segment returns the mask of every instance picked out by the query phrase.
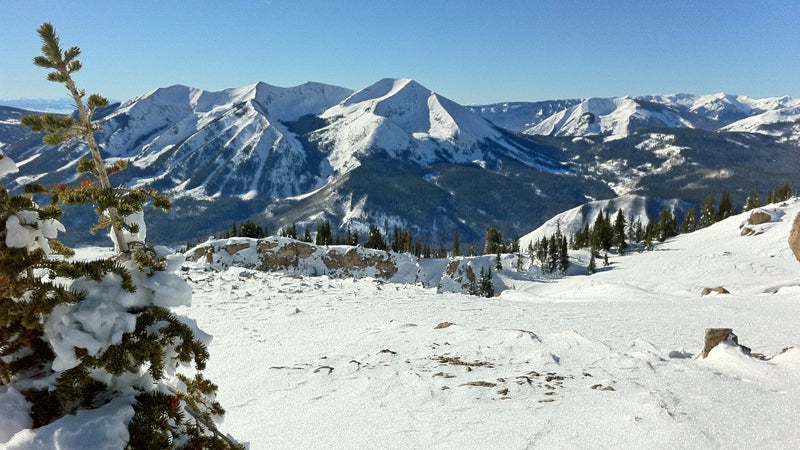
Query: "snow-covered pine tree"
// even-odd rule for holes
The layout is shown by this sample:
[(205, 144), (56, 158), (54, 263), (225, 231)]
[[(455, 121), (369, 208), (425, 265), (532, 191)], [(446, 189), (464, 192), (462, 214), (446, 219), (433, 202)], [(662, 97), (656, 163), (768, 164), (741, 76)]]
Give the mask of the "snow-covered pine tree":
[(748, 196), (743, 207), (744, 211), (749, 211), (753, 209), (758, 208), (761, 206), (758, 189), (756, 188), (752, 194)]
[(481, 268), (479, 275), (478, 287), (479, 295), (484, 296), (482, 297), (490, 298), (494, 296), (494, 287), (492, 279), (492, 270), (490, 269), (484, 270), (484, 268)]
[(715, 199), (714, 194), (707, 196), (703, 203), (701, 208), (701, 212), (699, 224), (699, 228), (704, 228), (708, 227), (712, 225), (716, 222), (717, 216), (717, 211), (715, 203)]
[(690, 233), (696, 230), (698, 225), (697, 212), (696, 207), (692, 205), (686, 213), (684, 220), (680, 228), (680, 233)]
[[(169, 209), (168, 197), (153, 190), (112, 188), (108, 176), (126, 167), (121, 161), (107, 167), (92, 134), (98, 130), (91, 120), (94, 111), (108, 102), (95, 93), (83, 104), (84, 91), (78, 89), (71, 75), (81, 68), (79, 47), (63, 50), (53, 26), (45, 22), (39, 29), (43, 54), (34, 59), (35, 65), (54, 70), (48, 74), (48, 80), (65, 84), (78, 109), (78, 119), (48, 115), (24, 117), (23, 123), (37, 132), (45, 132), (45, 144), (57, 144), (75, 138), (81, 139), (93, 157), (79, 161), (78, 170), (87, 176), (76, 186), (57, 185), (53, 188), (28, 184), (25, 195), (10, 195), (0, 182), (0, 384), (22, 393), (30, 405), (31, 425), (37, 428), (78, 410), (99, 408), (111, 403), (132, 409), (127, 448), (240, 448), (216, 429), (211, 418), (225, 413), (214, 397), (216, 386), (201, 375), (209, 355), (205, 344), (197, 336), (193, 323), (170, 312), (169, 307), (191, 303), (191, 287), (177, 275), (183, 257), (171, 255), (165, 247), (146, 246), (142, 210), (148, 198), (159, 208)], [(65, 230), (58, 220), (62, 214), (58, 204), (93, 204), (100, 217), (95, 229), (108, 226), (118, 254), (112, 258), (86, 262), (47, 257), (51, 250), (66, 257), (72, 252), (52, 239)], [(0, 177), (18, 170), (7, 156), (0, 158)], [(33, 197), (50, 194), (50, 206), (39, 207)], [(191, 378), (175, 371), (182, 365), (195, 373)]]

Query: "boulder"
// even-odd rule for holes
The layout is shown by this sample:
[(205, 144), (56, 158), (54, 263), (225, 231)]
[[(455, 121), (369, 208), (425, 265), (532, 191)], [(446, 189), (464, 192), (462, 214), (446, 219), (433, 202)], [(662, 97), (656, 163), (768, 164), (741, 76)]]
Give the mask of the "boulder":
[(711, 350), (723, 341), (728, 341), (734, 345), (738, 346), (743, 353), (748, 355), (751, 353), (751, 349), (738, 343), (738, 337), (733, 332), (732, 328), (707, 328), (705, 331), (705, 343), (704, 348), (701, 354), (702, 358), (706, 358)]
[(725, 288), (721, 286), (717, 286), (719, 287), (711, 288), (707, 287), (702, 290), (701, 292), (701, 296), (705, 296), (711, 294), (712, 292), (716, 292), (718, 294), (729, 294), (730, 292)]
[(758, 211), (753, 211), (748, 219), (748, 223), (751, 225), (757, 225), (770, 222), (772, 219), (771, 215), (763, 211), (757, 210)]
[(790, 248), (798, 261), (800, 261), (800, 214), (799, 212), (795, 219), (788, 239), (788, 243)]

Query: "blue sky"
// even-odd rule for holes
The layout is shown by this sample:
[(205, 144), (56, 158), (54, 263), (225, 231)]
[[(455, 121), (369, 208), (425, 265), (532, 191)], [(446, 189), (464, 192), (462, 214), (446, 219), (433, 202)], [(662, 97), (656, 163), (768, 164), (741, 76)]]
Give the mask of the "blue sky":
[(46, 71), (30, 64), (41, 45), (35, 31), (44, 20), (54, 24), (65, 46), (80, 45), (84, 69), (75, 77), (81, 87), (119, 100), (128, 99), (152, 89), (177, 83), (214, 91), (263, 81), (278, 86), (293, 86), (312, 80), (359, 90), (384, 77), (408, 77), (462, 104), (666, 93), (731, 93), (759, 97), (788, 95), (800, 98), (800, 1), (724, 0), (597, 1), (449, 0), (294, 0), (210, 1), (194, 0), (80, 1), (0, 0), (0, 98), (64, 98), (64, 87), (45, 80)]

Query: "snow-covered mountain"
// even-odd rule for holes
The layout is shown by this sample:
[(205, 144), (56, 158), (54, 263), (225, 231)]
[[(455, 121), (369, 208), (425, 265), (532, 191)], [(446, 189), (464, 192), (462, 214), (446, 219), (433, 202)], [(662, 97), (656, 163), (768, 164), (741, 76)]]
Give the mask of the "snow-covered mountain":
[[(764, 126), (775, 122), (775, 116), (766, 113), (778, 113), (789, 115), (800, 106), (800, 100), (789, 97), (755, 99), (742, 95), (719, 93), (707, 95), (677, 94), (667, 95), (652, 95), (527, 103), (517, 103), (475, 106), (470, 109), (486, 118), (509, 129), (529, 134), (555, 136), (581, 136), (602, 135), (612, 139), (625, 137), (637, 131), (660, 128), (677, 128), (682, 127), (709, 130), (758, 132), (775, 135), (774, 127)], [(744, 119), (750, 119), (750, 127), (726, 127)]]
[[(234, 222), (254, 217), (273, 229), (295, 222), (310, 224), (326, 218), (343, 229), (349, 226), (365, 231), (371, 223), (409, 228), (431, 239), (449, 239), (458, 227), (469, 240), (478, 238), (489, 223), (499, 220), (520, 232), (561, 210), (564, 205), (574, 206), (583, 202), (586, 195), (605, 197), (613, 192), (601, 183), (575, 175), (559, 149), (502, 129), (471, 111), (409, 79), (385, 79), (358, 91), (314, 83), (284, 89), (263, 83), (211, 93), (179, 85), (159, 89), (98, 112), (99, 141), (110, 159), (126, 158), (130, 168), (115, 176), (115, 182), (132, 186), (149, 185), (172, 194), (181, 225), (177, 226), (166, 216), (153, 215), (154, 227), (166, 227), (178, 242), (226, 229)], [(55, 150), (42, 146), (18, 148), (8, 154), (20, 163), (21, 173), (16, 186), (34, 181), (49, 184), (78, 180), (74, 168), (87, 149), (73, 141)], [(535, 191), (503, 206), (499, 200), (509, 191), (523, 192), (533, 187)], [(571, 189), (555, 188), (568, 179)], [(207, 219), (201, 222), (194, 220), (200, 213)], [(219, 229), (197, 228), (216, 224)]]
[(792, 106), (768, 111), (739, 120), (724, 127), (721, 131), (732, 132), (739, 132), (763, 134), (773, 136), (782, 141), (796, 143), (800, 142), (800, 106)]
[(647, 129), (689, 127), (695, 128), (694, 118), (671, 106), (639, 100), (632, 98), (623, 97), (608, 99), (594, 98), (583, 101), (579, 104), (554, 114), (535, 125), (524, 130), (524, 134), (556, 136), (573, 136), (606, 135), (612, 138), (620, 138), (625, 137), (636, 131)]
[[(413, 80), (402, 79), (384, 79), (357, 91), (315, 82), (285, 89), (262, 83), (212, 93), (180, 85), (158, 89), (98, 111), (99, 139), (109, 159), (126, 158), (130, 168), (114, 176), (114, 183), (132, 186), (149, 185), (168, 192), (175, 200), (173, 213), (149, 215), (155, 230), (166, 229), (175, 243), (202, 238), (229, 228), (231, 223), (254, 219), (274, 230), (295, 222), (314, 227), (318, 221), (328, 219), (343, 232), (349, 226), (363, 232), (376, 223), (387, 232), (396, 224), (432, 241), (449, 242), (457, 228), (463, 239), (478, 241), (488, 225), (498, 225), (509, 235), (528, 233), (556, 214), (589, 201), (629, 194), (698, 203), (708, 194), (730, 189), (738, 203), (755, 187), (765, 192), (784, 180), (800, 186), (800, 175), (791, 169), (797, 143), (797, 101), (787, 97), (759, 100), (721, 94), (708, 96), (674, 95), (498, 104), (465, 108)], [(13, 190), (30, 181), (53, 185), (79, 179), (74, 167), (87, 150), (73, 141), (56, 149), (38, 145), (38, 139), (18, 124), (17, 110), (1, 107), (7, 113), (0, 126), (0, 145), (22, 168), (10, 185)]]
[(390, 158), (413, 162), (426, 167), (438, 162), (467, 163), (487, 160), (487, 149), (499, 157), (510, 157), (524, 164), (547, 171), (568, 172), (552, 159), (531, 152), (529, 146), (524, 146), (490, 123), (471, 111), (409, 79), (383, 79), (372, 85), (356, 92), (340, 103), (330, 108), (320, 116), (329, 124), (312, 133), (310, 139), (324, 149), (329, 149), (328, 158), (335, 172), (344, 173), (357, 166), (359, 156), (384, 151)]

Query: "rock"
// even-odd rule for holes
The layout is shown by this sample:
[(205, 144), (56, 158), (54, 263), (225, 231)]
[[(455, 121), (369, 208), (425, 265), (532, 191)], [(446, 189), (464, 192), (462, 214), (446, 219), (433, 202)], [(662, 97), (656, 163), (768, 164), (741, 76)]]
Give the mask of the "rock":
[(738, 337), (733, 332), (732, 328), (707, 328), (705, 331), (705, 343), (704, 348), (701, 354), (702, 358), (706, 358), (711, 350), (721, 342), (728, 341), (737, 346), (741, 349), (743, 353), (748, 355), (751, 353), (751, 349), (738, 343)]
[(210, 264), (213, 263), (214, 251), (213, 246), (209, 245), (202, 247), (197, 247), (194, 252), (191, 259), (193, 261), (199, 261), (203, 258), (205, 258), (206, 263)]
[(715, 292), (719, 294), (727, 294), (731, 293), (728, 290), (721, 286), (713, 288), (711, 288), (705, 287), (701, 292), (701, 296), (705, 296), (713, 292)]
[(741, 232), (741, 236), (753, 236), (758, 235), (763, 233), (761, 231), (757, 231), (749, 227), (745, 226), (746, 227), (743, 227)]
[(436, 329), (441, 329), (446, 328), (455, 324), (446, 321), (438, 324), (433, 328)]
[(310, 244), (301, 242), (291, 242), (279, 247), (277, 243), (267, 241), (259, 243), (258, 251), (261, 255), (261, 269), (265, 271), (271, 271), (291, 267), (298, 267), (300, 260), (307, 258), (316, 251), (316, 248)]
[(227, 244), (225, 247), (226, 252), (230, 255), (233, 255), (237, 253), (242, 250), (246, 249), (250, 247), (250, 243), (246, 242), (242, 242), (244, 243), (232, 244)]
[(770, 222), (772, 218), (771, 214), (758, 210), (757, 211), (753, 211), (748, 219), (748, 223), (751, 225), (757, 225)]
[(364, 269), (368, 267), (374, 267), (377, 271), (377, 276), (383, 278), (387, 279), (393, 276), (399, 270), (389, 254), (383, 253), (363, 254), (356, 248), (351, 248), (343, 254), (341, 254), (333, 250), (328, 253), (322, 258), (325, 265), (330, 271), (341, 271), (349, 275), (352, 269)]
[(800, 261), (800, 213), (798, 213), (794, 220), (790, 234), (788, 239), (788, 243), (790, 248), (798, 261)]

